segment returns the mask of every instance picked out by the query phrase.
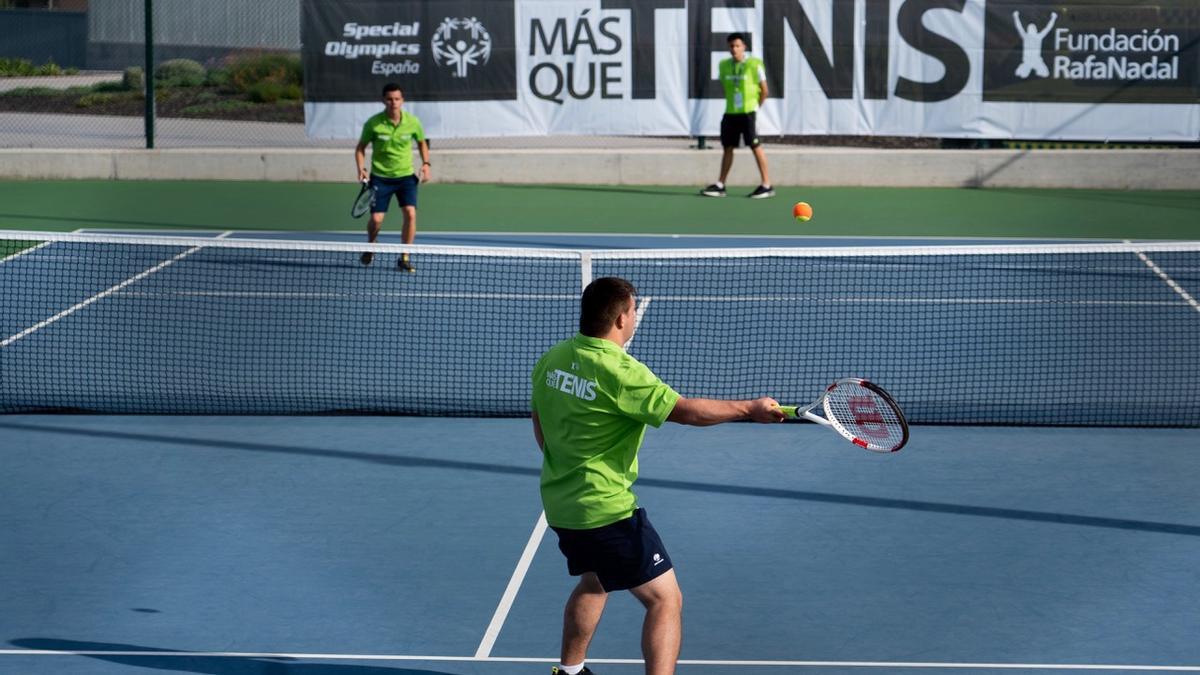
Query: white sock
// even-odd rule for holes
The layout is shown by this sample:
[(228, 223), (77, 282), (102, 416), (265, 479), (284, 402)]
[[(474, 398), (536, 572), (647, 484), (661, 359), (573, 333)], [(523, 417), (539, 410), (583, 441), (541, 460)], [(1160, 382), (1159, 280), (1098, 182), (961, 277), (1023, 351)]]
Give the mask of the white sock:
[(584, 667), (584, 662), (579, 664), (570, 666), (560, 664), (559, 668), (561, 672), (565, 673), (568, 675), (577, 675), (582, 671)]
[[(725, 186), (723, 182), (722, 181), (717, 181), (714, 185), (718, 188), (724, 188)], [(571, 675), (576, 675), (572, 673)]]

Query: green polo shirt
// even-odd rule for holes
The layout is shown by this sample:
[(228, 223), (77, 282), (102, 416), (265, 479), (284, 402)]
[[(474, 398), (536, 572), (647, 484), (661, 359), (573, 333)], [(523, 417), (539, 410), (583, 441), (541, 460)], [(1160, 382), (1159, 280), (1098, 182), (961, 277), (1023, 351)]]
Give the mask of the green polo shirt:
[(578, 335), (559, 343), (540, 358), (532, 373), (532, 409), (537, 413), (544, 440), (541, 494), (549, 525), (572, 529), (593, 529), (632, 516), (638, 502), (631, 488), (638, 475), (637, 456), (647, 425), (661, 426), (681, 396), (620, 347), (609, 340)]
[(393, 123), (384, 111), (366, 120), (360, 136), (360, 143), (372, 143), (371, 173), (380, 177), (397, 178), (414, 174), (412, 153), (414, 140), (419, 142), (425, 140), (423, 128), (418, 118), (411, 113), (403, 112), (399, 123)]
[(719, 78), (724, 90), (726, 101), (726, 114), (743, 114), (756, 111), (759, 106), (761, 82), (765, 81), (765, 72), (762, 60), (752, 56), (747, 56), (739, 63), (731, 57), (721, 61), (718, 68)]

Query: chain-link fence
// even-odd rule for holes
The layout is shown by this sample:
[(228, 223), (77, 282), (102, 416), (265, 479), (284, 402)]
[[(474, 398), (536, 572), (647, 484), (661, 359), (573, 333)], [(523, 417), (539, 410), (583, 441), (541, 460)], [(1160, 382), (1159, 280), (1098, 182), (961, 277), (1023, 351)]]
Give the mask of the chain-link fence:
[[(18, 54), (5, 54), (7, 41), (0, 41), (0, 58), (8, 57), (9, 69), (0, 76), (0, 147), (78, 147), (137, 148), (147, 146), (147, 84), (153, 84), (154, 97), (152, 137), (155, 147), (275, 147), (345, 145), (309, 141), (304, 134), (303, 89), (300, 62), (299, 0), (153, 0), (90, 0), (86, 10), (86, 33), (81, 36), (54, 35), (57, 11), (28, 12), (27, 21), (38, 24), (46, 38), (75, 40), (86, 55), (82, 68), (52, 72), (33, 58), (21, 65)], [(146, 75), (146, 6), (152, 5), (151, 24), (154, 47), (153, 74)]]

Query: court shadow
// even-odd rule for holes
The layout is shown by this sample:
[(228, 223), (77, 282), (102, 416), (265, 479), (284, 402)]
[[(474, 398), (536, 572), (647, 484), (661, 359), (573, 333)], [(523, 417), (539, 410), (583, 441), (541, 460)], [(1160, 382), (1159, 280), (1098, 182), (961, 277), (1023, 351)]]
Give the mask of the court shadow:
[[(216, 675), (454, 675), (445, 671), (366, 665), (358, 665), (321, 662), (305, 662), (290, 658), (226, 656), (207, 656), (201, 653), (193, 654), (172, 650), (117, 643), (107, 643), (45, 638), (23, 638), (10, 641), (11, 645), (24, 649), (72, 652), (75, 658), (85, 658), (149, 669), (177, 672)], [(73, 658), (65, 655), (51, 658)]]
[[(1146, 532), (1200, 537), (1200, 525), (1150, 521), (937, 502), (761, 487), (733, 485), (648, 477), (640, 477), (638, 486), (716, 494), (722, 494), (922, 512)], [(540, 476), (540, 468), (477, 462), (284, 445), (191, 438), (165, 435), (76, 428), (0, 421), (0, 429), (133, 441), (278, 454), (287, 454), (366, 462), (389, 467), (432, 468), (525, 476), (533, 479)]]
[(521, 190), (547, 190), (577, 192), (611, 193), (618, 194), (654, 195), (691, 198), (699, 195), (698, 188), (694, 190), (690, 188), (681, 188), (674, 190), (650, 187), (626, 186), (595, 186), (562, 184), (558, 185), (535, 185), (513, 184), (505, 187)]
[(67, 222), (77, 226), (91, 225), (108, 227), (117, 226), (124, 228), (137, 228), (142, 227), (163, 230), (207, 230), (222, 231), (230, 228), (204, 223), (172, 223), (149, 221), (106, 219), (66, 216), (46, 216), (23, 213), (0, 213), (0, 219), (5, 218), (24, 219), (58, 223)]
[[(449, 235), (438, 232), (436, 236), (436, 245), (496, 246), (535, 247), (581, 249), (594, 249), (613, 250), (642, 248), (635, 245), (618, 245), (605, 241), (604, 245), (581, 244), (576, 238), (566, 239), (544, 238), (535, 238), (523, 235), (510, 241), (504, 241), (504, 234), (484, 235)], [(622, 233), (611, 233), (618, 236)]]
[(1149, 194), (1096, 190), (1037, 189), (1019, 188), (990, 187), (987, 191), (999, 194), (1009, 194), (1020, 199), (1037, 199), (1068, 200), (1093, 205), (1099, 202), (1147, 207), (1197, 213), (1200, 218), (1200, 200), (1194, 192), (1162, 193)]

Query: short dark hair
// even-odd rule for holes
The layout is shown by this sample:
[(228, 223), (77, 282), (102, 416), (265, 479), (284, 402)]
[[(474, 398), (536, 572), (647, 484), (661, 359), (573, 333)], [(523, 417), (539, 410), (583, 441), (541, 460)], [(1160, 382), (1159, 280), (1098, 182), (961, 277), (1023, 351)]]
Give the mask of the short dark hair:
[(584, 290), (581, 302), (579, 329), (582, 334), (593, 337), (599, 337), (607, 333), (613, 326), (618, 316), (626, 310), (636, 294), (636, 289), (629, 281), (616, 277), (604, 277), (593, 280)]
[(740, 32), (735, 32), (728, 35), (727, 40), (727, 44), (732, 44), (733, 41), (738, 40), (742, 41), (744, 45), (748, 43), (746, 39), (744, 34)]
[(389, 93), (393, 91), (400, 92), (402, 96), (402, 90), (399, 84), (393, 82), (389, 82), (383, 86), (381, 96), (386, 97)]

